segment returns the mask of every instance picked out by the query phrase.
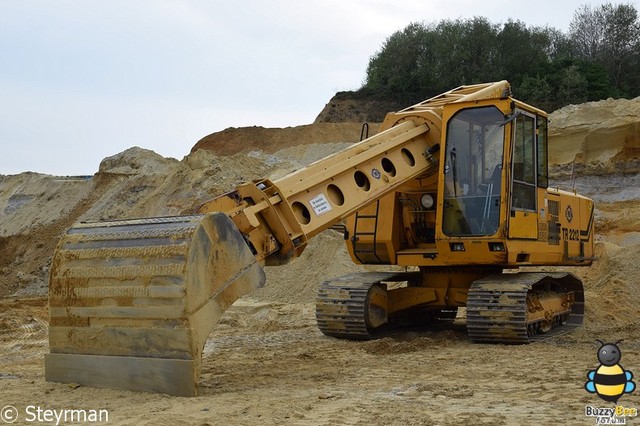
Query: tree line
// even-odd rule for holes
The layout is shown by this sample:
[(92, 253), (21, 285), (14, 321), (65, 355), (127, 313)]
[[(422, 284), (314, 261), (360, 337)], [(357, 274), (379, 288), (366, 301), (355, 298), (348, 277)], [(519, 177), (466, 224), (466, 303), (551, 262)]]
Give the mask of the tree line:
[(494, 24), (482, 16), (469, 19), (445, 20), (435, 23), (412, 23), (388, 37), (379, 51), (370, 58), (363, 87), (356, 94), (363, 97), (390, 100), (406, 106), (462, 85), (506, 79), (510, 81), (516, 97), (550, 112), (563, 106), (614, 97), (634, 97), (640, 95), (640, 23), (637, 10), (633, 5), (607, 3), (595, 8), (585, 5), (576, 10), (567, 33), (548, 27), (532, 27), (520, 21), (510, 20), (503, 24)]

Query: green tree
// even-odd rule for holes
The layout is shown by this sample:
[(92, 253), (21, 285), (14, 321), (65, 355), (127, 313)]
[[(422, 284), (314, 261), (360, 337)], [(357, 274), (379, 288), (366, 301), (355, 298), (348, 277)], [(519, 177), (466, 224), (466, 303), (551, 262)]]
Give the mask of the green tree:
[(526, 76), (534, 76), (544, 72), (546, 66), (549, 62), (549, 58), (553, 48), (552, 43), (551, 36), (545, 29), (533, 28), (528, 28), (523, 22), (509, 20), (503, 27), (498, 36), (498, 45), (500, 58), (501, 74), (514, 83), (522, 82)]
[(435, 29), (437, 37), (433, 47), (434, 55), (437, 59), (434, 64), (435, 76), (438, 82), (437, 91), (441, 92), (463, 84), (469, 84), (494, 80), (497, 73), (497, 48), (496, 43), (497, 27), (484, 18), (477, 17), (469, 20), (449, 20), (441, 21)]
[(575, 52), (571, 40), (568, 35), (559, 30), (552, 28), (544, 28), (544, 31), (549, 40), (549, 45), (547, 50), (547, 54), (551, 61), (562, 59), (570, 59), (575, 57)]
[(546, 78), (539, 75), (539, 74), (534, 76), (525, 76), (520, 84), (513, 88), (515, 96), (523, 101), (536, 106), (545, 110), (553, 110), (555, 107), (555, 103), (553, 99), (553, 88)]
[(556, 102), (562, 105), (573, 103), (582, 103), (587, 101), (588, 97), (588, 83), (585, 77), (581, 73), (577, 65), (573, 65), (563, 69), (561, 75), (558, 93)]
[(576, 52), (578, 56), (587, 59), (596, 60), (600, 58), (604, 43), (604, 16), (597, 10), (592, 9), (590, 5), (584, 5), (574, 13), (573, 21), (570, 24), (570, 36)]
[(371, 58), (367, 68), (365, 83), (358, 96), (396, 102), (402, 105), (416, 102), (461, 85), (506, 79), (511, 82), (515, 93), (524, 100), (551, 111), (567, 104), (600, 99), (612, 96), (640, 96), (640, 25), (635, 7), (629, 4), (615, 5), (608, 3), (594, 9), (584, 5), (576, 11), (568, 33), (547, 27), (531, 27), (520, 21), (509, 20), (503, 24), (495, 24), (482, 17), (467, 19), (445, 20), (435, 23), (413, 23), (391, 35)]
[(396, 32), (387, 39), (380, 51), (371, 57), (367, 70), (366, 87), (386, 94), (390, 96), (396, 96), (401, 100), (412, 97), (411, 93), (424, 91), (424, 87), (431, 84), (423, 68), (425, 63), (429, 62), (430, 33), (424, 25), (414, 22), (401, 31)]
[(640, 48), (640, 24), (637, 11), (633, 5), (629, 4), (612, 5), (611, 3), (606, 3), (597, 8), (593, 9), (587, 4), (577, 10), (570, 25), (570, 36), (578, 57), (599, 63), (608, 71), (611, 82), (617, 88), (623, 90), (633, 89), (638, 90), (635, 84), (629, 84), (629, 72), (633, 63), (637, 60)]

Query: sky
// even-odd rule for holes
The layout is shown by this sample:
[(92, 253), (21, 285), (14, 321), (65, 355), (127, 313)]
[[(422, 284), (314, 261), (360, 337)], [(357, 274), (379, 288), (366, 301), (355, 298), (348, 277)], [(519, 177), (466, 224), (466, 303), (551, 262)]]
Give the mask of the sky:
[(285, 127), (311, 123), (337, 91), (358, 89), (363, 83), (369, 58), (379, 50), (389, 35), (413, 22), (426, 22), (482, 16), (497, 24), (512, 19), (536, 26), (549, 26), (567, 32), (575, 10), (584, 5), (599, 6), (603, 1), (539, 0), (533, 2), (458, 0), (208, 0), (0, 0), (0, 176), (30, 171), (58, 175), (90, 175), (96, 172), (102, 159), (134, 146), (150, 149), (166, 157), (182, 159), (200, 138), (226, 128), (248, 126)]

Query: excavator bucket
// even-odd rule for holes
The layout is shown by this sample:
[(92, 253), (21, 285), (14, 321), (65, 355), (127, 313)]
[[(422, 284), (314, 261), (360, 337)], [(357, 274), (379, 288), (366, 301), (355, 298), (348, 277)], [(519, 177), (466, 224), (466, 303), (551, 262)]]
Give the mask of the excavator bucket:
[(265, 281), (264, 272), (231, 219), (222, 212), (207, 215), (128, 220), (97, 223), (81, 223), (69, 229), (59, 243), (52, 262), (49, 291), (50, 323), (49, 337), (50, 353), (45, 355), (45, 380), (90, 386), (154, 392), (183, 396), (196, 395), (204, 343), (213, 327), (228, 307), (241, 296), (263, 285)]

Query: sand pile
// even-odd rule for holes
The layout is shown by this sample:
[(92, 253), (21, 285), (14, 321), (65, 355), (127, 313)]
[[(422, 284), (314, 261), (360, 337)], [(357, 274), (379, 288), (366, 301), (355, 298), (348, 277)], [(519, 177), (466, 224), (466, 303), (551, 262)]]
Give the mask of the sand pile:
[(28, 295), (46, 295), (50, 258), (62, 233), (76, 221), (99, 221), (143, 217), (189, 214), (195, 211), (200, 204), (249, 180), (265, 177), (276, 179), (351, 144), (345, 142), (333, 144), (302, 144), (271, 153), (258, 150), (226, 156), (220, 156), (211, 151), (199, 150), (180, 160), (163, 157), (151, 151), (135, 147), (107, 158), (101, 162), (98, 172), (92, 177), (62, 178), (32, 173), (25, 173), (13, 176), (0, 176), (0, 296), (17, 292)]
[(640, 232), (631, 232), (619, 238), (613, 238), (595, 243), (597, 260), (589, 269), (581, 269), (573, 271), (584, 279), (585, 286), (586, 309), (584, 326), (570, 335), (572, 339), (593, 339), (601, 336), (615, 340), (626, 338), (635, 332), (640, 324), (640, 269), (637, 263), (637, 254), (640, 250)]
[(314, 303), (317, 295), (317, 285), (325, 280), (358, 271), (365, 271), (364, 267), (353, 264), (347, 252), (342, 234), (336, 231), (328, 230), (311, 240), (301, 257), (295, 259), (289, 264), (283, 267), (266, 267), (267, 285), (250, 295), (256, 299), (287, 303)]
[[(201, 149), (211, 151), (219, 155), (230, 155), (242, 152), (248, 152), (258, 150), (268, 153), (273, 153), (282, 149), (301, 145), (349, 142), (357, 142), (360, 138), (362, 125), (357, 122), (345, 122), (341, 123), (320, 123), (283, 128), (266, 128), (257, 126), (238, 128), (229, 128), (223, 131), (211, 134), (198, 141), (192, 149), (192, 153)], [(371, 135), (377, 131), (378, 125), (372, 124), (370, 128)]]

